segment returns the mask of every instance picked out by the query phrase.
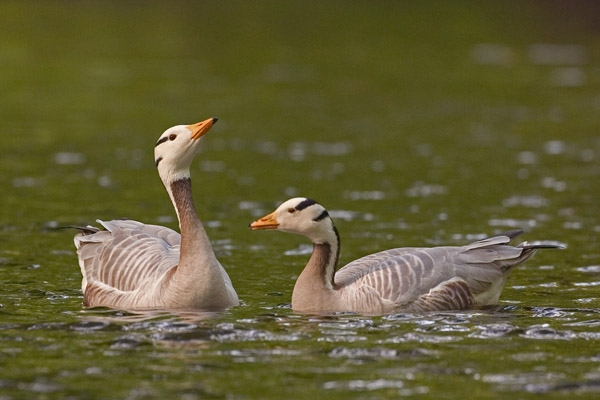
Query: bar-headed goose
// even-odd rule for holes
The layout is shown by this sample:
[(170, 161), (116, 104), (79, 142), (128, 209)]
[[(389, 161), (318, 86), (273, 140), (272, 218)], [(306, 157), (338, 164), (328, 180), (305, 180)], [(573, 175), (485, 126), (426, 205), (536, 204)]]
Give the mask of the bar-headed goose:
[(88, 307), (102, 306), (124, 309), (153, 309), (158, 308), (219, 310), (240, 304), (228, 275), (217, 259), (205, 230), (194, 207), (191, 187), (190, 166), (204, 136), (218, 119), (211, 118), (192, 125), (180, 125), (169, 128), (159, 138), (155, 147), (155, 162), (160, 177), (170, 197), (178, 218), (181, 234), (165, 227), (145, 224), (131, 220), (98, 221), (106, 230), (89, 226), (81, 229), (74, 239), (82, 274), (83, 304)]
[(393, 312), (419, 312), (466, 309), (470, 307), (496, 304), (512, 267), (529, 259), (538, 248), (561, 247), (554, 245), (531, 245), (525, 242), (513, 247), (507, 243), (518, 234), (522, 231), (511, 231), (462, 246), (451, 246), (428, 248), (399, 248), (386, 250), (357, 259), (336, 271), (340, 247), (340, 240), (338, 232), (326, 209), (312, 199), (294, 198), (284, 202), (273, 212), (251, 223), (252, 230), (273, 229), (302, 235), (310, 239), (313, 245), (313, 251), (309, 261), (296, 281), (292, 296), (292, 307), (294, 311), (313, 313), (345, 311), (373, 314), (381, 314)]

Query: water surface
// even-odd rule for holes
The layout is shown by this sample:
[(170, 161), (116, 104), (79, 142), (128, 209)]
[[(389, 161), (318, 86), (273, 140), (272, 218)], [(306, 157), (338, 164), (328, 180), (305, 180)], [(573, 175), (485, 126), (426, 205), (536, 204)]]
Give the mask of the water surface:
[[(32, 1), (0, 3), (0, 86), (1, 172), (0, 247), (0, 398), (370, 398), (534, 398), (595, 397), (600, 389), (600, 254), (598, 250), (600, 178), (600, 41), (593, 10), (555, 2), (297, 2), (282, 6), (268, 2), (152, 2), (52, 3)], [(562, 251), (542, 251), (511, 274), (499, 305), (488, 309), (418, 315), (365, 316), (349, 314), (322, 316), (299, 315), (289, 309), (293, 284), (311, 252), (306, 239), (275, 232), (249, 232), (248, 223), (291, 196), (312, 196), (329, 209), (342, 235), (342, 263), (387, 247), (462, 244), (508, 229), (524, 228), (523, 241), (549, 240), (568, 246)], [(72, 241), (73, 231), (59, 227), (123, 217), (176, 227), (175, 215), (155, 171), (152, 153), (155, 140), (168, 126), (199, 121), (214, 115), (220, 117), (192, 168), (195, 201), (220, 259), (233, 281), (243, 304), (224, 313), (167, 312), (138, 314), (115, 310), (81, 308), (81, 278)]]

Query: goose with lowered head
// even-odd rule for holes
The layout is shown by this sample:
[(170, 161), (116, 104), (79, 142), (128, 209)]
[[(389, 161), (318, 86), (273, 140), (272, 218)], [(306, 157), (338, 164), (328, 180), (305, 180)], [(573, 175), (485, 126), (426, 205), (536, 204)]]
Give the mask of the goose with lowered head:
[(106, 229), (102, 230), (91, 226), (81, 228), (74, 240), (83, 277), (82, 286), (84, 306), (91, 307), (101, 306), (131, 310), (164, 308), (177, 309), (196, 309), (215, 311), (238, 305), (239, 301), (229, 276), (216, 257), (206, 232), (194, 206), (191, 188), (190, 168), (192, 161), (198, 150), (203, 137), (218, 119), (210, 118), (195, 124), (174, 126), (168, 129), (161, 135), (155, 146), (155, 162), (161, 180), (171, 200), (178, 218), (181, 235), (168, 227), (146, 224), (131, 220), (97, 221)]
[(511, 268), (529, 259), (538, 248), (553, 248), (561, 246), (554, 245), (522, 243), (516, 246), (509, 245), (510, 240), (519, 235), (522, 231), (510, 231), (462, 246), (449, 246), (429, 248), (399, 248), (386, 250), (357, 259), (336, 271), (340, 248), (340, 240), (338, 232), (326, 209), (312, 199), (294, 198), (284, 202), (273, 212), (251, 223), (251, 230), (272, 229), (303, 235), (312, 241), (313, 249), (311, 257), (295, 283), (292, 296), (292, 309), (299, 312), (313, 313), (342, 312), (346, 311), (370, 314), (382, 314), (394, 312), (421, 312), (465, 309), (471, 307), (497, 304), (499, 297)]

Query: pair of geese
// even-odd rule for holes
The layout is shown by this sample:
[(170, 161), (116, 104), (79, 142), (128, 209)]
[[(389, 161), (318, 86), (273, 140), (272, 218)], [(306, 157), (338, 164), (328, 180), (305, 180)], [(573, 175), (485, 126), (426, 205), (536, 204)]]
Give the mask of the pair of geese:
[[(292, 297), (292, 309), (297, 312), (324, 313), (343, 311), (373, 314), (397, 312), (419, 312), (466, 309), (471, 307), (496, 304), (512, 267), (530, 258), (538, 248), (559, 246), (522, 243), (516, 246), (509, 246), (510, 240), (522, 232), (511, 231), (459, 247), (399, 248), (383, 251), (360, 258), (336, 271), (340, 247), (338, 232), (326, 209), (312, 199), (294, 198), (286, 201), (273, 212), (251, 223), (251, 230), (273, 229), (303, 235), (313, 242), (313, 251), (309, 261), (296, 281)], [(190, 173), (190, 166), (204, 136), (218, 119), (210, 118), (196, 124), (172, 126), (160, 136), (155, 147), (155, 160), (159, 175), (177, 213), (181, 234), (169, 228), (127, 220), (98, 221), (104, 229), (89, 226), (80, 228), (74, 239), (82, 274), (83, 304), (87, 307), (102, 306), (130, 310), (153, 309), (184, 309), (223, 310), (239, 304), (238, 296), (227, 273), (215, 256), (209, 239), (193, 203)]]

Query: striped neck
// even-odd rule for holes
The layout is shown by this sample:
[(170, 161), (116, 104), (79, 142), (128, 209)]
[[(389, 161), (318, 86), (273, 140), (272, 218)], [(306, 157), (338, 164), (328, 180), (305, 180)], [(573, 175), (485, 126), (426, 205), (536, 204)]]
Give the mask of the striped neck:
[(189, 176), (178, 179), (175, 179), (165, 184), (165, 188), (169, 194), (169, 197), (177, 215), (177, 220), (180, 230), (185, 230), (188, 223), (198, 219), (198, 215), (194, 206), (194, 200), (192, 197), (192, 180)]
[(181, 236), (181, 242), (180, 263), (185, 257), (185, 261), (194, 264), (198, 263), (199, 259), (210, 260), (214, 259), (214, 253), (209, 239), (195, 208), (192, 195), (191, 178), (187, 177), (182, 179), (172, 181), (168, 187), (168, 191), (171, 198), (178, 217)]
[(313, 252), (310, 259), (301, 276), (306, 272), (313, 279), (317, 279), (329, 290), (335, 289), (335, 274), (338, 263), (340, 250), (340, 238), (336, 227), (331, 220), (331, 228), (328, 237), (318, 243), (313, 242)]
[(198, 219), (194, 204), (192, 195), (191, 178), (189, 177), (185, 177), (180, 179), (174, 180), (167, 184), (165, 186), (177, 215), (179, 225), (182, 230), (186, 227), (187, 223)]

